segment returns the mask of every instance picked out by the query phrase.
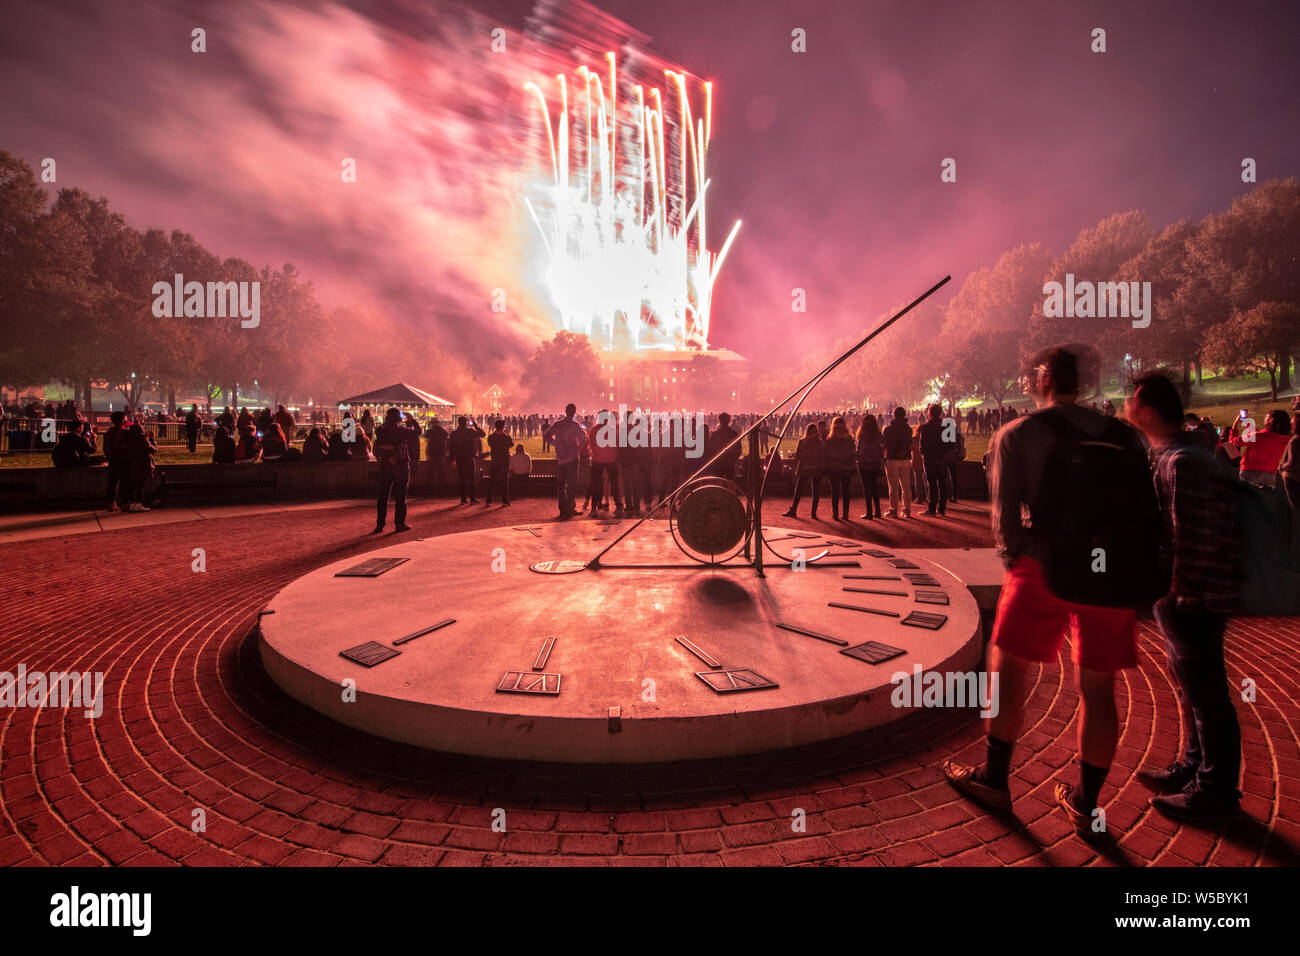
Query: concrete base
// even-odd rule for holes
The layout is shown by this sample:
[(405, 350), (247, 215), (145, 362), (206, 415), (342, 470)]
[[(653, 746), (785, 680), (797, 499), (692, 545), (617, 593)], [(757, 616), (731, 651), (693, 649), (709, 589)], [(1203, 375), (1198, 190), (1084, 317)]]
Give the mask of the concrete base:
[(994, 548), (961, 548), (957, 549), (926, 549), (918, 553), (951, 573), (964, 583), (976, 600), (982, 611), (991, 612), (995, 610), (1005, 574), (1005, 569)]
[[(290, 697), (347, 725), (393, 740), (448, 752), (490, 757), (567, 762), (650, 762), (763, 752), (842, 736), (896, 720), (910, 711), (892, 705), (893, 675), (923, 671), (973, 671), (981, 658), (980, 615), (975, 599), (952, 573), (915, 552), (890, 552), (920, 567), (901, 569), (849, 547), (772, 528), (766, 533), (783, 555), (801, 547), (810, 559), (826, 548), (837, 553), (822, 560), (857, 565), (793, 570), (790, 563), (770, 563), (762, 580), (745, 564), (720, 569), (694, 565), (675, 546), (664, 521), (649, 521), (604, 558), (604, 568), (548, 575), (529, 570), (536, 561), (591, 560), (627, 523), (576, 522), (470, 532), (429, 539), (405, 538), (364, 558), (401, 557), (410, 559), (376, 578), (336, 577), (335, 573), (360, 562), (356, 557), (320, 569), (287, 586), (271, 601), (261, 622), (261, 655), (270, 676)], [(874, 640), (905, 651), (901, 656), (874, 665), (843, 654), (839, 645), (777, 627), (781, 622), (855, 645)], [(743, 667), (779, 685), (774, 688), (718, 693), (698, 674)], [(945, 606), (918, 603), (903, 573), (932, 574), (951, 602)], [(369, 668), (339, 655), (343, 650), (372, 641), (401, 653)], [(940, 612), (949, 618), (937, 631), (903, 625), (899, 620), (914, 611)], [(507, 670), (517, 673), (505, 686), (559, 688), (558, 695), (498, 691)], [(827, 606), (829, 601), (895, 612), (899, 618)], [(448, 619), (456, 622), (398, 645), (397, 640)], [(627, 569), (613, 564), (682, 564), (680, 569)], [(845, 586), (902, 592), (901, 596), (844, 592)], [(678, 639), (683, 636), (718, 667), (692, 653)], [(881, 575), (895, 580), (846, 579), (843, 575)], [(544, 663), (538, 660), (551, 636), (556, 639)]]

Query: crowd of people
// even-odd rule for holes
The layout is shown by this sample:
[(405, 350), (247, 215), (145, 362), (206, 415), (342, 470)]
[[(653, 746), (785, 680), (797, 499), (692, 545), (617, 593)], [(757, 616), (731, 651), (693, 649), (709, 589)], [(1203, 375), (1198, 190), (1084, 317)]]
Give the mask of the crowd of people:
[(883, 477), (889, 499), (888, 518), (911, 517), (913, 503), (927, 503), (927, 515), (945, 515), (948, 503), (957, 501), (957, 466), (966, 456), (965, 440), (960, 428), (961, 416), (945, 415), (942, 405), (932, 404), (918, 418), (915, 429), (909, 424), (907, 410), (898, 406), (882, 429), (880, 415), (864, 414), (851, 434), (845, 415), (808, 422), (792, 456), (796, 464), (793, 496), (785, 517), (798, 517), (798, 506), (807, 490), (811, 495), (811, 518), (817, 519), (824, 478), (829, 483), (833, 520), (849, 520), (853, 476), (859, 477), (865, 509), (860, 518), (874, 520), (882, 517), (880, 486)]
[[(776, 454), (773, 477), (791, 479), (792, 495), (786, 517), (798, 517), (799, 505), (809, 497), (811, 518), (818, 519), (821, 502), (829, 490), (832, 520), (849, 520), (853, 496), (863, 495), (862, 519), (909, 518), (923, 505), (925, 516), (944, 516), (959, 494), (958, 465), (967, 457), (965, 435), (995, 433), (1024, 416), (1014, 406), (965, 412), (935, 403), (915, 414), (901, 407), (850, 412), (801, 412), (788, 422), (778, 415), (758, 432), (759, 450), (766, 458), (776, 443), (777, 417), (785, 426), (787, 457)], [(685, 447), (605, 447), (597, 441), (598, 425), (610, 412), (581, 416), (512, 415), (493, 420), (490, 434), (465, 415), (450, 432), (435, 416), (422, 423), (414, 412), (399, 411), (411, 480), (418, 478), (423, 460), (425, 486), (437, 494), (455, 486), (464, 504), (499, 501), (503, 507), (534, 467), (520, 440), (540, 437), (543, 453), (555, 454), (557, 476), (576, 463), (572, 484), (574, 503), (559, 495), (560, 512), (639, 516), (660, 502), (699, 466)], [(159, 439), (149, 425), (178, 422), (190, 452), (210, 438), (214, 463), (374, 461), (378, 425), (372, 409), (346, 410), (331, 424), (328, 412), (314, 409), (304, 424), (287, 407), (233, 410), (230, 406), (215, 414), (196, 405), (174, 416), (141, 408), (114, 413), (100, 452), (98, 435), (73, 402), (7, 408), (7, 413), (55, 419), (59, 433), (51, 456), (57, 468), (108, 464), (114, 475), (140, 474), (139, 481), (113, 481), (115, 508), (148, 508), (146, 501), (131, 499), (149, 486)], [(1291, 413), (1274, 408), (1256, 422), (1244, 408), (1231, 422), (1218, 428), (1210, 419), (1186, 413), (1183, 426), (1214, 454), (1254, 484), (1285, 487), (1295, 499), (1300, 463)], [(757, 413), (701, 415), (703, 436), (690, 435), (696, 419), (685, 415), (686, 445), (702, 449), (706, 460), (761, 417)], [(724, 478), (744, 480), (748, 448), (737, 445), (710, 472)], [(111, 459), (119, 428), (133, 434), (138, 426), (134, 467)], [(1108, 399), (1080, 406), (1110, 419), (1117, 415)], [(642, 413), (626, 412), (629, 423)]]

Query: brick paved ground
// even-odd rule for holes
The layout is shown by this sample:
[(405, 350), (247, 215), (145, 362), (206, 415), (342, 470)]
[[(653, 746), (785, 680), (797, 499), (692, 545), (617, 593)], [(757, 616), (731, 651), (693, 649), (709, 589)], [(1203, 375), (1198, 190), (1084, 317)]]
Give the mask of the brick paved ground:
[[(1157, 637), (1143, 629), (1140, 667), (1120, 680), (1125, 727), (1115, 770), (1103, 796), (1116, 842), (1098, 852), (1073, 836), (1051, 802), (1051, 783), (1072, 760), (1077, 697), (1059, 662), (1041, 670), (1013, 780), (1019, 822), (990, 817), (954, 794), (940, 778), (939, 765), (949, 755), (978, 761), (982, 747), (978, 722), (970, 713), (926, 715), (862, 736), (773, 755), (724, 761), (606, 769), (505, 763), (432, 754), (371, 738), (331, 723), (286, 698), (262, 673), (252, 632), (256, 611), (286, 582), (318, 566), (390, 542), (366, 537), (372, 512), (362, 505), (334, 510), (287, 512), (130, 529), (1, 545), (0, 669), (106, 671), (106, 712), (96, 721), (60, 710), (17, 708), (0, 714), (0, 864), (402, 864), (479, 865), (546, 864), (713, 865), (778, 864), (1142, 865), (1267, 864), (1300, 862), (1300, 765), (1296, 619), (1234, 621), (1229, 644), (1229, 674), (1257, 682), (1257, 702), (1238, 705), (1244, 732), (1246, 819), (1212, 830), (1179, 827), (1147, 810), (1148, 791), (1130, 778), (1133, 767), (1169, 762), (1179, 743), (1174, 697)], [(902, 547), (988, 545), (985, 509), (962, 504), (943, 526), (926, 519), (872, 525), (873, 540)], [(449, 502), (417, 502), (411, 517), (417, 536), (550, 519), (551, 503), (531, 499), (507, 511), (473, 509), (469, 517)], [(206, 574), (189, 569), (196, 546), (207, 551)], [(191, 832), (194, 808), (207, 810), (206, 833)], [(492, 809), (506, 809), (507, 833), (493, 832)], [(793, 832), (794, 810), (806, 812), (806, 833)]]

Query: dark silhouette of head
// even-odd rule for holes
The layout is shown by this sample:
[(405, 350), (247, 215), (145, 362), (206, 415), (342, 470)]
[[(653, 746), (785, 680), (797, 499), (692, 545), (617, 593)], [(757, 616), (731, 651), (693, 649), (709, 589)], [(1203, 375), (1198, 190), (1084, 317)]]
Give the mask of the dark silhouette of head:
[(1078, 395), (1080, 376), (1079, 356), (1072, 349), (1057, 346), (1046, 349), (1038, 353), (1030, 362), (1029, 384), (1032, 394), (1037, 398), (1045, 401), (1060, 400), (1072, 401)]

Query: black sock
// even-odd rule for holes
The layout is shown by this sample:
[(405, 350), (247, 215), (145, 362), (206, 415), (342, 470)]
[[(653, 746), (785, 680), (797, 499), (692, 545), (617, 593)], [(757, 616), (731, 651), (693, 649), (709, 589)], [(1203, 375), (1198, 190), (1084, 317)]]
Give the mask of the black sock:
[(986, 761), (982, 775), (986, 783), (999, 788), (1004, 788), (1008, 786), (1010, 762), (1016, 744), (998, 739), (990, 734), (987, 738), (987, 752)]
[(1080, 783), (1073, 797), (1076, 809), (1089, 815), (1096, 807), (1100, 792), (1109, 771), (1109, 767), (1096, 767), (1080, 760)]

